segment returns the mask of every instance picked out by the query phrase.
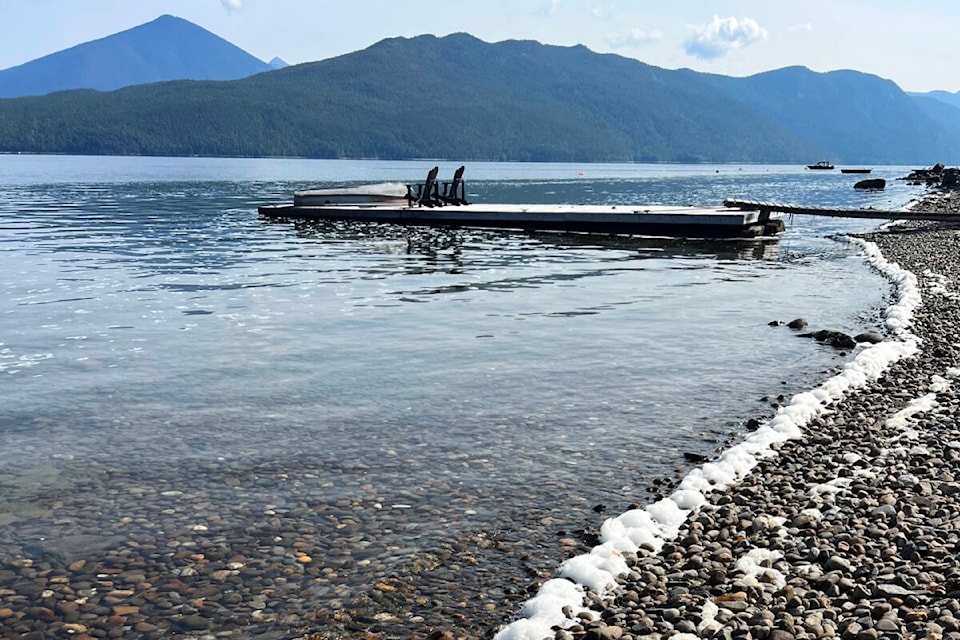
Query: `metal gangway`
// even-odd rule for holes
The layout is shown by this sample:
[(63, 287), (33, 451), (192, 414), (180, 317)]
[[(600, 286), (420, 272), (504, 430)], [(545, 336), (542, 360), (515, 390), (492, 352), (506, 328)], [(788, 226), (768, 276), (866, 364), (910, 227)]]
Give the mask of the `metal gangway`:
[(760, 211), (761, 219), (773, 212), (792, 215), (796, 214), (805, 215), (867, 219), (954, 222), (960, 222), (960, 213), (942, 213), (906, 210), (893, 211), (889, 210), (865, 209), (840, 209), (774, 202), (732, 199), (727, 199), (723, 201), (726, 207), (752, 211)]

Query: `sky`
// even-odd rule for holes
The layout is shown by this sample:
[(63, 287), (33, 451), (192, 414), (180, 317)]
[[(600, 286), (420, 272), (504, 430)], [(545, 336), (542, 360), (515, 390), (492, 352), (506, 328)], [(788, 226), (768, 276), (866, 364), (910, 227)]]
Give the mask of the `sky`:
[(366, 48), (384, 38), (465, 32), (491, 43), (515, 38), (562, 46), (583, 45), (598, 53), (613, 53), (669, 69), (686, 68), (738, 77), (798, 64), (820, 72), (848, 68), (891, 79), (906, 91), (960, 90), (960, 1), (906, 0), (728, 0), (322, 0), (0, 0), (0, 69), (4, 69), (171, 14), (198, 24), (266, 62), (277, 56), (290, 64), (326, 59)]

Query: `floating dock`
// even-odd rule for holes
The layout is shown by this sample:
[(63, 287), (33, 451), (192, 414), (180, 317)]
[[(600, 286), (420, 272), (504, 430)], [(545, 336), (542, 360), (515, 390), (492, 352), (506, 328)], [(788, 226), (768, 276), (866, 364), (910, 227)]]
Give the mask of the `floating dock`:
[[(261, 217), (276, 220), (332, 220), (437, 227), (469, 227), (542, 232), (578, 232), (582, 233), (694, 239), (731, 238), (751, 238), (777, 235), (784, 231), (783, 215), (806, 215), (871, 219), (960, 222), (960, 215), (928, 212), (836, 209), (750, 200), (726, 199), (722, 207), (682, 206), (537, 204), (480, 204), (467, 202), (463, 175), (465, 167), (460, 166), (449, 182), (438, 182), (438, 166), (429, 171), (424, 182), (415, 184), (387, 183), (320, 189), (296, 192), (293, 204), (260, 206), (258, 210)], [(832, 169), (829, 163), (822, 162), (809, 168)], [(847, 171), (868, 172), (864, 168)]]
[(261, 217), (272, 219), (332, 220), (437, 227), (469, 227), (542, 232), (564, 232), (678, 238), (746, 238), (777, 235), (785, 230), (780, 214), (771, 210), (742, 206), (732, 207), (542, 204), (480, 204), (467, 202), (463, 176), (466, 167), (460, 166), (448, 183), (437, 180), (439, 166), (430, 170), (424, 182), (415, 184), (384, 183), (310, 190), (295, 192), (293, 205), (262, 206), (258, 210)]
[(785, 229), (778, 213), (734, 207), (577, 205), (563, 204), (461, 204), (441, 206), (426, 206), (415, 204), (396, 204), (370, 203), (365, 204), (282, 205), (264, 206), (257, 209), (262, 217), (274, 219), (341, 220), (427, 226), (473, 227), (533, 231), (554, 231), (692, 238), (742, 238), (776, 235)]

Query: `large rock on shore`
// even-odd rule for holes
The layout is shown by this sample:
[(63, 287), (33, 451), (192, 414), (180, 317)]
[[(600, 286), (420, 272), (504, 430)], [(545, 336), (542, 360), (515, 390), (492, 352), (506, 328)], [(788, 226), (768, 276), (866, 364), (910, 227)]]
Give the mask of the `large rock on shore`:
[(956, 189), (960, 184), (960, 168), (950, 168), (945, 169), (940, 183), (940, 188)]
[(938, 163), (927, 169), (916, 169), (902, 179), (916, 185), (922, 184), (932, 188), (955, 189), (960, 188), (960, 168), (953, 167), (947, 168), (942, 163)]

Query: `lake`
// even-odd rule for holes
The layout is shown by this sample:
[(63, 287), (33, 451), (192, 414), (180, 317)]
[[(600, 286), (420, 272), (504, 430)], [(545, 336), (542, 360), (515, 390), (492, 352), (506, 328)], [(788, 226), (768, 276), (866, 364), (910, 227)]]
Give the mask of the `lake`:
[[(294, 190), (384, 180), (419, 181), (436, 162), (0, 156), (0, 526), (0, 583), (18, 612), (42, 606), (53, 615), (0, 619), (0, 629), (55, 631), (66, 621), (146, 639), (168, 632), (233, 632), (245, 638), (291, 628), (332, 635), (377, 632), (400, 638), (427, 628), (458, 628), (468, 636), (483, 636), (512, 617), (521, 601), (568, 556), (588, 549), (603, 518), (654, 499), (691, 466), (684, 453), (711, 456), (745, 432), (747, 420), (768, 418), (783, 399), (822, 381), (851, 357), (770, 323), (805, 317), (813, 330), (879, 331), (890, 287), (839, 234), (871, 230), (874, 222), (795, 216), (779, 241), (678, 241), (328, 223), (272, 223), (257, 218), (256, 206), (291, 201)], [(688, 165), (469, 163), (465, 176), (470, 200), (508, 203), (717, 204), (727, 197), (850, 207), (899, 208), (919, 192), (897, 179), (908, 167), (874, 168), (889, 184), (885, 192), (855, 192), (856, 177), (780, 165)], [(444, 179), (456, 163), (439, 163)]]

